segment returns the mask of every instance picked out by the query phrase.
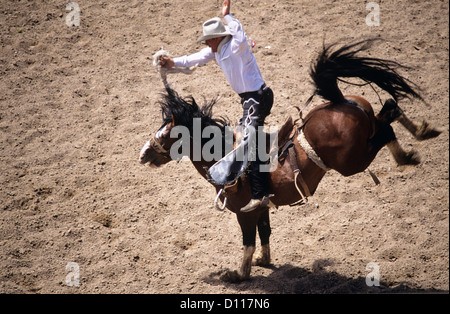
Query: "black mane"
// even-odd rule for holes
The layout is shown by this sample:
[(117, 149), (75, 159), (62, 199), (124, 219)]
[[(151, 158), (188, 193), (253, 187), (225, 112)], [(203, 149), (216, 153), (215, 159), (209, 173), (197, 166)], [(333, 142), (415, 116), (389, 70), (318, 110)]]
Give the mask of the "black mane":
[(166, 93), (162, 95), (162, 99), (158, 103), (161, 107), (163, 122), (163, 126), (174, 120), (176, 125), (181, 125), (186, 127), (192, 131), (193, 123), (193, 118), (200, 118), (201, 120), (202, 129), (208, 126), (217, 126), (224, 132), (225, 128), (228, 124), (228, 120), (222, 117), (213, 118), (212, 110), (218, 99), (214, 99), (210, 102), (205, 104), (200, 108), (193, 97), (181, 98), (177, 92), (170, 88), (166, 88)]

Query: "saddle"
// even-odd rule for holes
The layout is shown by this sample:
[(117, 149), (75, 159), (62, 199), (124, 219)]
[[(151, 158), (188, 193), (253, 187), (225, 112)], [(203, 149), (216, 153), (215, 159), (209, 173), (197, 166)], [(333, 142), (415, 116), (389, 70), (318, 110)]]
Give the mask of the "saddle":
[[(209, 168), (207, 172), (210, 180), (214, 185), (221, 186), (229, 186), (234, 184), (245, 172), (250, 162), (252, 154), (256, 153), (249, 146), (249, 136), (242, 138), (239, 142), (239, 131), (235, 137), (236, 141), (233, 150), (224, 157)], [(293, 122), (292, 117), (288, 117), (278, 132), (277, 137), (277, 142), (270, 142), (270, 139), (274, 138), (275, 133), (266, 133), (266, 152), (271, 156), (277, 156), (277, 158), (284, 158), (288, 153), (288, 149), (293, 146), (293, 139), (297, 131)], [(277, 148), (278, 152), (273, 151)]]

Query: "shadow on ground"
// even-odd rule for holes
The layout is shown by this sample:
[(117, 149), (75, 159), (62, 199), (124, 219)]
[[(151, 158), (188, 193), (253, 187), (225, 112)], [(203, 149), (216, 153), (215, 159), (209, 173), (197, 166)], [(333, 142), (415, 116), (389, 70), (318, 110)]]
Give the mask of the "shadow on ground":
[(324, 268), (333, 264), (332, 260), (318, 260), (313, 264), (312, 271), (304, 268), (293, 266), (288, 264), (277, 267), (273, 266), (267, 267), (273, 271), (269, 276), (253, 275), (250, 280), (235, 284), (222, 281), (219, 277), (226, 271), (224, 270), (212, 273), (203, 279), (207, 283), (213, 285), (223, 285), (227, 287), (243, 293), (247, 291), (260, 291), (261, 293), (276, 294), (367, 294), (400, 293), (404, 294), (413, 293), (449, 293), (449, 290), (423, 289), (416, 287), (409, 283), (390, 283), (381, 281), (379, 286), (368, 286), (366, 283), (366, 276), (354, 278), (344, 276), (334, 271), (328, 271)]

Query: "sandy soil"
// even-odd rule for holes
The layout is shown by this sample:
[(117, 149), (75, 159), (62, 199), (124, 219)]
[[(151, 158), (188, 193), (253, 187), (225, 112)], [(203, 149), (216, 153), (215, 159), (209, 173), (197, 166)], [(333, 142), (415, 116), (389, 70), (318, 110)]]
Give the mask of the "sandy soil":
[[(242, 251), (240, 230), (233, 213), (216, 211), (213, 207), (214, 189), (196, 173), (190, 162), (171, 163), (157, 170), (142, 166), (137, 161), (140, 149), (162, 123), (157, 102), (163, 86), (151, 63), (151, 55), (163, 46), (176, 56), (197, 51), (203, 46), (196, 44), (203, 21), (219, 14), (219, 0), (96, 1), (78, 0), (81, 26), (66, 26), (66, 3), (59, 1), (22, 1), (0, 0), (0, 7), (0, 152), (0, 293), (322, 293), (449, 292), (449, 1), (380, 1), (380, 26), (367, 26), (366, 2), (352, 0), (328, 1), (285, 0), (233, 1), (232, 13), (243, 23), (248, 34), (256, 43), (255, 54), (264, 77), (275, 93), (275, 105), (267, 123), (279, 126), (287, 115), (297, 115), (293, 105), (302, 105), (312, 92), (308, 71), (324, 42), (343, 42), (381, 36), (385, 39), (370, 50), (371, 55), (395, 60), (411, 67), (401, 73), (419, 85), (430, 107), (416, 101), (404, 101), (400, 104), (410, 118), (418, 122), (425, 119), (444, 132), (439, 138), (419, 143), (397, 123), (393, 126), (403, 147), (419, 151), (423, 163), (414, 167), (397, 167), (387, 149), (383, 149), (371, 167), (382, 183), (377, 187), (366, 172), (347, 178), (333, 172), (328, 173), (308, 205), (271, 209), (273, 266), (268, 268), (254, 267), (251, 281), (238, 284), (225, 283), (219, 280), (220, 272), (240, 266)], [(210, 64), (197, 70), (193, 76), (178, 75), (170, 78), (177, 91), (186, 96), (192, 95), (198, 100), (222, 97), (214, 111), (236, 121), (241, 115), (239, 100), (216, 65)], [(382, 109), (377, 96), (370, 88), (343, 87), (344, 92), (362, 95), (371, 101), (376, 111)], [(381, 287), (368, 287), (365, 281), (370, 261), (379, 264)], [(73, 261), (79, 266), (80, 286), (68, 286), (65, 279), (72, 274), (65, 266)]]

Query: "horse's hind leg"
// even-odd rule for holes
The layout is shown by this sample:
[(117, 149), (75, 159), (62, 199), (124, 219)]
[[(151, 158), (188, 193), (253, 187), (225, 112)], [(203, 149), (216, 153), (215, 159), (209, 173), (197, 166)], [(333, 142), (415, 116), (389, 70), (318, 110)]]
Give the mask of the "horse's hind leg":
[(433, 128), (424, 120), (420, 126), (418, 126), (414, 123), (405, 115), (403, 111), (393, 99), (388, 99), (385, 103), (377, 118), (382, 121), (389, 124), (395, 121), (397, 121), (401, 123), (416, 139), (420, 141), (433, 138), (439, 136), (442, 132)]
[(270, 221), (269, 216), (269, 210), (262, 213), (258, 221), (258, 231), (261, 242), (261, 250), (259, 254), (255, 257), (253, 261), (253, 265), (262, 266), (269, 266), (271, 262), (270, 251), (270, 247), (269, 240), (271, 233)]
[(397, 103), (392, 99), (388, 99), (383, 106), (383, 107), (377, 116), (378, 120), (387, 124), (390, 124), (400, 117), (402, 114), (403, 116), (403, 111), (399, 108)]
[(416, 165), (420, 163), (420, 159), (416, 151), (413, 150), (409, 152), (405, 151), (400, 145), (390, 124), (398, 119), (402, 124), (406, 123), (411, 133), (416, 134), (417, 129), (407, 118), (397, 104), (393, 99), (388, 99), (385, 103), (381, 111), (377, 116), (377, 120), (379, 121), (379, 130), (371, 141), (374, 143), (378, 144), (378, 147), (385, 145), (388, 147), (398, 165)]
[(388, 148), (389, 149), (398, 165), (416, 165), (420, 163), (420, 159), (416, 151), (412, 150), (408, 152), (405, 151), (400, 145), (397, 140), (394, 140), (386, 144)]
[(442, 131), (439, 131), (431, 127), (430, 126), (424, 119), (421, 124), (422, 125), (418, 126), (408, 119), (404, 113), (396, 120), (399, 122), (418, 140), (420, 141), (429, 139), (434, 138), (440, 135)]
[(414, 150), (407, 152), (401, 147), (397, 140), (394, 132), (391, 126), (387, 123), (379, 120), (378, 130), (374, 136), (370, 140), (370, 151), (369, 151), (372, 156), (375, 156), (380, 149), (386, 145), (392, 154), (394, 158), (398, 165), (416, 165), (420, 163), (420, 160), (417, 154)]

